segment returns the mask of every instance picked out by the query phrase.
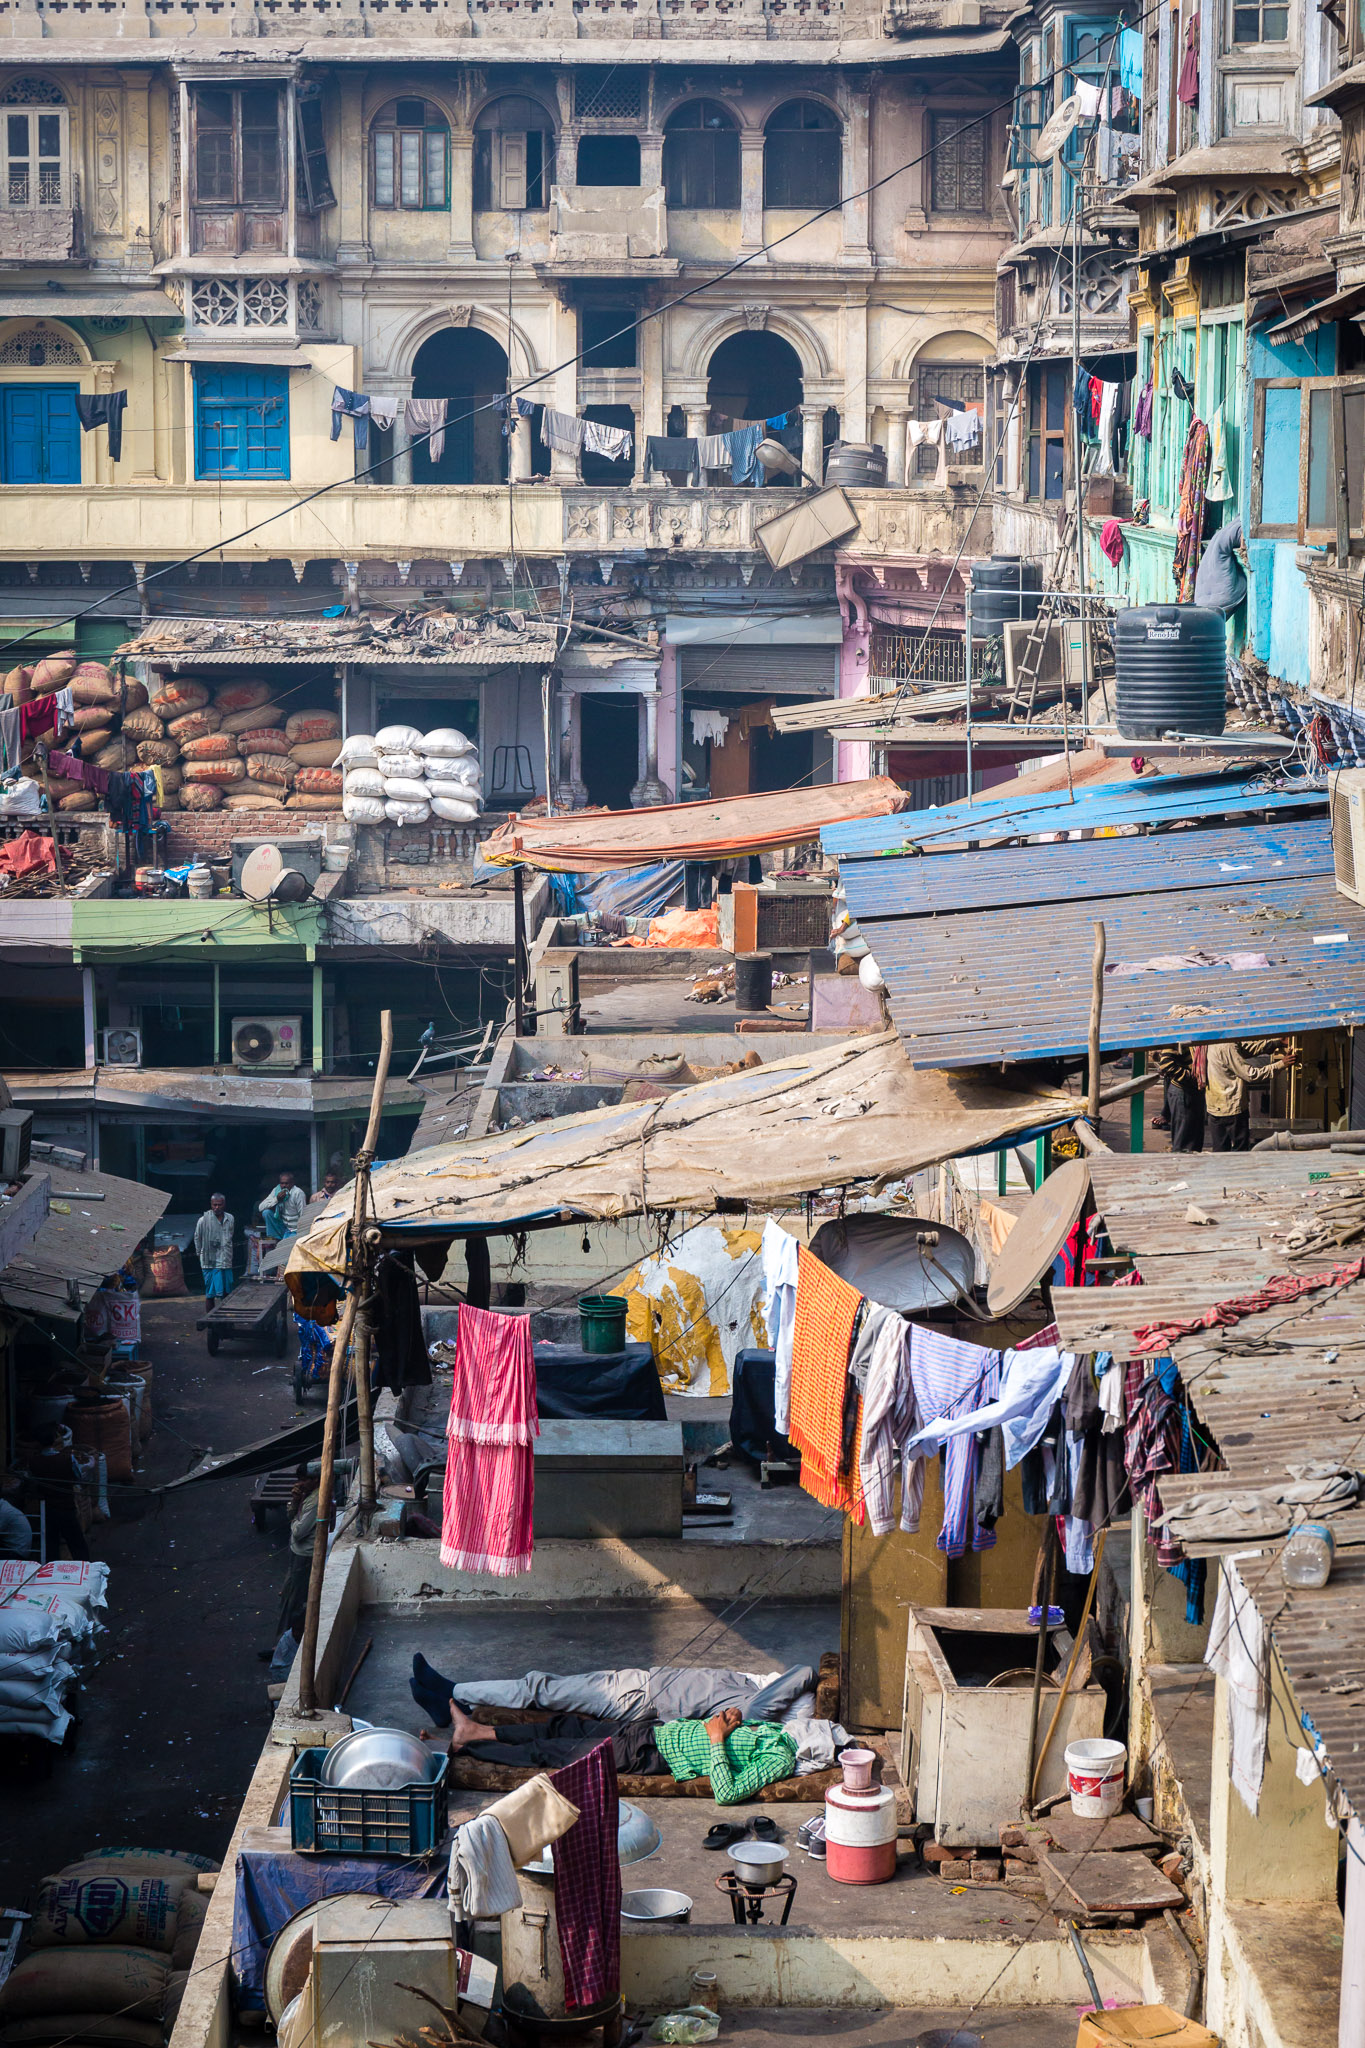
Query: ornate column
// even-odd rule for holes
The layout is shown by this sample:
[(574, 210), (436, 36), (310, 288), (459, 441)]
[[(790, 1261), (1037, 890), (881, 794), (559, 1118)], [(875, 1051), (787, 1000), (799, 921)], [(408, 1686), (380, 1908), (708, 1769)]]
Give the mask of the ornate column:
[(689, 438), (700, 438), (709, 434), (710, 407), (706, 405), (696, 406), (689, 405), (685, 409), (686, 433)]
[(823, 422), (825, 407), (821, 405), (802, 404), (800, 408), (802, 423), (802, 446), (801, 463), (807, 479), (812, 483), (822, 483), (824, 474), (823, 440)]
[[(663, 319), (651, 317), (639, 328), (640, 350), (641, 406), (640, 426), (642, 443), (637, 474), (642, 474), (644, 458), (643, 439), (648, 436), (663, 436), (665, 416)], [(650, 479), (661, 485), (663, 479)], [(648, 307), (649, 301), (647, 296), (643, 304)]]
[(842, 252), (845, 260), (870, 267), (869, 228), (869, 196), (866, 189), (870, 181), (870, 96), (865, 92), (854, 91), (849, 94), (848, 115), (844, 125), (842, 160), (844, 193), (858, 195), (844, 199), (842, 207)]
[(560, 694), (561, 717), (558, 801), (566, 808), (574, 810), (583, 808), (589, 799), (582, 777), (582, 751), (581, 694), (561, 685)]
[[(367, 239), (368, 167), (359, 175), (337, 178), (337, 259), (339, 266), (370, 263), (373, 256)], [(366, 166), (366, 139), (363, 123), (363, 78), (358, 71), (350, 72), (343, 69), (338, 75), (339, 115), (339, 161), (343, 164)]]
[(630, 793), (630, 801), (633, 808), (667, 804), (673, 801), (672, 792), (660, 781), (658, 773), (658, 717), (660, 694), (657, 688), (641, 692), (645, 715), (645, 775), (633, 787)]
[(903, 487), (907, 481), (907, 428), (909, 416), (908, 408), (888, 408), (887, 414), (888, 424), (887, 448), (888, 464), (888, 484), (894, 487)]
[(533, 419), (519, 417), (509, 440), (509, 472), (512, 482), (524, 482), (530, 479), (532, 471), (532, 448), (531, 439)]
[(448, 259), (455, 262), (469, 262), (475, 259), (472, 194), (474, 139), (472, 131), (452, 129), (450, 136), (451, 161), (450, 168), (450, 218)]
[(743, 131), (740, 138), (740, 179), (741, 253), (754, 250), (763, 244), (763, 175), (764, 137), (762, 131), (753, 132)]

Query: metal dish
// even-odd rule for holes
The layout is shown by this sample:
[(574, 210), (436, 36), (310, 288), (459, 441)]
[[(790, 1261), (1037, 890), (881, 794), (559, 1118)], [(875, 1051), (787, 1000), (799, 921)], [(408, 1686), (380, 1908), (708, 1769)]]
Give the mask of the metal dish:
[(621, 1918), (635, 1922), (647, 1924), (684, 1921), (689, 1918), (693, 1902), (688, 1895), (680, 1891), (664, 1888), (630, 1890), (622, 1895)]
[(355, 1790), (394, 1790), (427, 1780), (431, 1753), (418, 1738), (401, 1729), (373, 1728), (354, 1731), (328, 1750), (319, 1781), (328, 1787)]
[[(622, 1865), (639, 1861), (653, 1854), (661, 1844), (661, 1833), (654, 1823), (639, 1807), (621, 1799), (618, 1811), (618, 1859)], [(553, 1845), (543, 1850), (539, 1857), (522, 1867), (533, 1875), (547, 1875), (553, 1872)]]
[(740, 1842), (733, 1845), (730, 1854), (736, 1873), (745, 1885), (769, 1885), (776, 1881), (787, 1862), (788, 1850), (780, 1844), (759, 1842)]

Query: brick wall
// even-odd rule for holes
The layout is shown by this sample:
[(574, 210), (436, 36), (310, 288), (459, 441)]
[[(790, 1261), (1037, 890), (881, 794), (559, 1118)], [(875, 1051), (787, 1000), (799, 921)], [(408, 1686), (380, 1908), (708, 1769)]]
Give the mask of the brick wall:
[(345, 825), (340, 813), (307, 813), (268, 809), (259, 813), (222, 809), (204, 812), (177, 811), (165, 814), (169, 830), (166, 842), (165, 864), (169, 867), (179, 866), (202, 855), (227, 855), (234, 839), (312, 835), (331, 840)]

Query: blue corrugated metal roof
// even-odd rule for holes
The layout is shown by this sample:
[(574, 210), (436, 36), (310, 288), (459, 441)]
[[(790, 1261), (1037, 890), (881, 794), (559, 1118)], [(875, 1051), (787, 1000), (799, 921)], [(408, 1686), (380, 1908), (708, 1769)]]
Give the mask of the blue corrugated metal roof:
[(1074, 802), (1052, 791), (993, 802), (965, 803), (828, 826), (821, 831), (821, 846), (844, 862), (898, 855), (925, 847), (975, 840), (1002, 840), (1041, 833), (1106, 829), (1122, 824), (1155, 824), (1183, 819), (1212, 819), (1252, 813), (1326, 808), (1326, 790), (1265, 791), (1257, 774), (1242, 772), (1235, 776), (1152, 777), (1077, 791)]
[[(1214, 956), (1261, 952), (1270, 963), (1263, 969), (1201, 968), (1105, 978), (1101, 1041), (1106, 1051), (1365, 1023), (1365, 913), (1337, 893), (1330, 875), (1249, 884), (1230, 874), (1226, 893), (1212, 887), (1051, 903), (877, 923), (867, 935), (887, 985), (892, 1016), (915, 1066), (944, 1068), (1081, 1055), (1087, 1046), (1095, 920), (1105, 922), (1108, 966), (1198, 950)], [(1343, 943), (1315, 943), (1333, 933), (1346, 935)]]
[(1330, 826), (1325, 816), (1273, 825), (1251, 825), (1008, 848), (845, 863), (840, 873), (851, 914), (864, 927), (875, 952), (878, 920), (933, 916), (972, 910), (1195, 889), (1239, 887), (1333, 873)]

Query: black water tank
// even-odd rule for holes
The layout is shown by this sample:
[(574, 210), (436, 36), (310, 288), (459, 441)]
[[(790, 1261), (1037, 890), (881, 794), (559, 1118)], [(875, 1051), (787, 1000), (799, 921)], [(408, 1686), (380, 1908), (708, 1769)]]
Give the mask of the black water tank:
[(877, 444), (860, 444), (840, 440), (832, 444), (826, 455), (824, 484), (858, 487), (883, 487), (887, 484), (888, 462), (886, 450)]
[(1005, 622), (1034, 619), (1041, 603), (1042, 568), (1038, 563), (1014, 555), (995, 555), (974, 564), (972, 570), (972, 626), (974, 638), (1001, 638)]
[(1152, 739), (1167, 733), (1215, 736), (1224, 732), (1227, 688), (1226, 627), (1220, 612), (1188, 605), (1148, 605), (1116, 613), (1113, 623), (1116, 675), (1116, 724), (1123, 738)]

